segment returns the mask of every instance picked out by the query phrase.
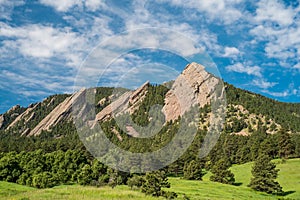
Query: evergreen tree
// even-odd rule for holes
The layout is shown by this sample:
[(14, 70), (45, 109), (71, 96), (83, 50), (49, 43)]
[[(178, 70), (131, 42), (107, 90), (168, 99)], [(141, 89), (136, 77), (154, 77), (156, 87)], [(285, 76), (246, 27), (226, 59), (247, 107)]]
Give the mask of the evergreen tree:
[(165, 172), (161, 171), (155, 171), (157, 172), (147, 173), (145, 177), (145, 181), (143, 185), (142, 186), (142, 192), (146, 193), (147, 195), (156, 196), (154, 197), (163, 196), (162, 187), (170, 188), (168, 187), (170, 187), (170, 183), (169, 183), (166, 175)]
[(211, 171), (213, 174), (210, 178), (211, 181), (218, 182), (226, 184), (233, 184), (235, 181), (234, 175), (229, 169), (230, 165), (229, 161), (224, 159), (220, 159), (212, 168)]
[(132, 189), (135, 187), (139, 188), (142, 187), (143, 183), (144, 185), (145, 180), (143, 176), (133, 175), (134, 176), (127, 181), (127, 185)]
[(255, 190), (273, 194), (280, 194), (283, 192), (281, 187), (279, 183), (274, 180), (277, 178), (278, 172), (279, 170), (277, 169), (275, 164), (271, 162), (271, 158), (267, 155), (265, 154), (261, 154), (255, 162), (251, 172), (252, 172), (253, 177), (250, 182), (249, 187), (250, 187)]
[(278, 132), (278, 140), (279, 152), (278, 152), (280, 157), (283, 158), (288, 158), (288, 156), (292, 155), (295, 151), (295, 147), (293, 145), (290, 134), (285, 131), (287, 130), (282, 129)]
[(194, 160), (190, 161), (192, 162), (186, 162), (184, 168), (184, 178), (188, 180), (202, 180), (203, 175), (205, 174), (203, 170), (201, 169), (203, 168), (200, 163)]

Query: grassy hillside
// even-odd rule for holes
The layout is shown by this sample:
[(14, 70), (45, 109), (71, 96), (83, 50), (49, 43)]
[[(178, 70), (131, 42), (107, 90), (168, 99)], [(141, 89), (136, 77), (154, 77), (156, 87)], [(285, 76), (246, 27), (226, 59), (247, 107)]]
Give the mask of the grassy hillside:
[[(249, 184), (252, 175), (251, 174), (252, 162), (241, 165), (236, 165), (231, 168), (232, 171), (235, 175), (237, 186), (233, 186), (212, 182), (209, 181), (210, 172), (203, 177), (203, 181), (192, 181), (184, 180), (177, 178), (170, 178), (171, 187), (170, 191), (178, 192), (176, 193), (180, 194), (184, 193), (191, 199), (221, 199), (219, 200), (228, 199), (277, 199), (281, 198), (286, 199), (300, 199), (300, 174), (299, 170), (300, 164), (300, 159), (290, 159), (285, 164), (281, 163), (281, 160), (273, 160), (276, 164), (278, 169), (280, 169), (279, 176), (277, 180), (280, 183), (287, 195), (283, 197), (274, 196), (259, 192), (254, 191), (246, 186)], [(179, 196), (183, 198), (183, 195)]]
[(108, 187), (104, 187), (98, 188), (90, 186), (68, 185), (58, 186), (53, 188), (47, 189), (37, 189), (10, 183), (4, 182), (0, 182), (0, 199), (13, 200), (38, 200), (42, 199), (49, 200), (100, 200), (98, 199), (105, 200), (107, 199), (112, 200), (118, 200), (122, 199), (126, 200), (133, 199), (139, 200), (140, 199), (147, 200), (151, 200), (164, 199), (162, 198), (156, 198), (148, 196), (140, 192), (131, 190), (126, 186), (119, 186), (114, 189)]
[[(276, 199), (280, 198), (289, 199), (300, 199), (300, 174), (298, 170), (300, 165), (300, 159), (293, 159), (288, 161), (285, 163), (280, 163), (280, 160), (275, 160), (277, 166), (280, 170), (278, 180), (283, 187), (284, 191), (289, 194), (284, 197), (278, 197), (254, 191), (247, 187), (248, 184), (251, 177), (251, 169), (252, 163), (233, 166), (231, 170), (235, 175), (238, 186), (225, 185), (208, 181), (210, 175), (209, 173), (204, 177), (204, 181), (189, 181), (178, 178), (169, 178), (172, 187), (169, 191), (176, 191), (179, 195), (179, 199), (184, 199), (184, 194), (191, 199)], [(92, 187), (85, 187), (76, 185), (60, 186), (49, 189), (40, 190), (18, 185), (4, 182), (0, 182), (0, 199), (32, 200), (45, 199), (62, 199), (77, 200), (75, 199), (86, 200), (107, 199), (111, 200), (128, 199), (141, 199), (145, 200), (158, 199), (164, 199), (162, 198), (154, 198), (147, 196), (137, 191), (132, 191), (126, 186), (118, 186), (114, 189), (107, 187), (98, 188)]]

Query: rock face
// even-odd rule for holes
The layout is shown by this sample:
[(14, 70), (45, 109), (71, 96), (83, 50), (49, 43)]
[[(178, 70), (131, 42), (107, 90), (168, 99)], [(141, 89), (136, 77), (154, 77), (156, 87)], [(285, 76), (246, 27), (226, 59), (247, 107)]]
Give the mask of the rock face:
[(173, 84), (170, 90), (166, 93), (165, 104), (163, 108), (163, 112), (165, 115), (167, 121), (174, 120), (181, 116), (193, 106), (197, 104), (201, 107), (207, 104), (209, 104), (217, 85), (219, 84), (219, 79), (215, 77), (208, 73), (202, 65), (196, 63), (192, 63), (187, 65), (183, 72), (179, 75)]
[(50, 130), (52, 126), (54, 126), (63, 120), (69, 119), (71, 116), (72, 103), (78, 98), (80, 98), (83, 93), (84, 95), (85, 89), (83, 89), (78, 92), (67, 98), (54, 109), (27, 135), (30, 136), (36, 136), (40, 134), (43, 130), (49, 131)]
[[(67, 98), (55, 108), (31, 130), (25, 127), (19, 132), (24, 136), (35, 136), (40, 135), (43, 130), (50, 131), (52, 127), (65, 120), (70, 120), (75, 116), (85, 120), (92, 129), (97, 123), (97, 122), (106, 120), (124, 113), (132, 114), (139, 106), (146, 96), (149, 88), (149, 82), (147, 81), (136, 90), (119, 93), (117, 92), (110, 96), (102, 99), (98, 102), (98, 105), (103, 106), (110, 102), (112, 102), (98, 113), (96, 113), (96, 118), (92, 119), (85, 115), (91, 108), (90, 104), (82, 105), (84, 106), (76, 108), (76, 102), (80, 102), (88, 94), (89, 90), (83, 89)], [(209, 103), (214, 96), (213, 94), (219, 82), (219, 79), (205, 71), (204, 67), (201, 65), (196, 63), (192, 63), (187, 65), (183, 72), (173, 81), (168, 85), (172, 88), (167, 92), (165, 99), (165, 104), (162, 109), (166, 121), (174, 120), (181, 116), (193, 106), (197, 104), (203, 106)], [(42, 104), (40, 103), (30, 105), (26, 110), (17, 116), (13, 122), (8, 125), (7, 130), (17, 125), (20, 121), (23, 123), (27, 123), (35, 118), (36, 113), (33, 110), (38, 106)], [(139, 133), (129, 124), (126, 124), (125, 127), (129, 135), (133, 137), (138, 137)], [(18, 105), (10, 109), (8, 112), (12, 113), (21, 107)], [(0, 129), (3, 125), (4, 121), (3, 115), (0, 115)], [(49, 106), (54, 100), (53, 98), (48, 105)], [(95, 89), (93, 93), (97, 93)]]
[(143, 85), (133, 92), (129, 99), (129, 103), (130, 107), (129, 112), (132, 114), (137, 108), (138, 110), (138, 106), (139, 102), (143, 101), (143, 100), (145, 97), (148, 90), (149, 82), (150, 81), (148, 81), (143, 84)]
[(16, 111), (16, 110), (20, 108), (20, 105), (16, 105), (14, 106), (7, 111), (7, 113), (12, 113)]
[(4, 116), (2, 115), (0, 115), (0, 130), (2, 128), (4, 121)]
[(106, 120), (110, 118), (114, 115), (116, 116), (122, 113), (128, 112), (131, 114), (138, 108), (138, 104), (143, 100), (147, 92), (148, 86), (149, 86), (149, 82), (147, 81), (140, 87), (134, 91), (130, 91), (126, 92), (119, 97), (112, 101), (112, 103), (110, 104), (97, 114), (95, 122)]
[[(193, 106), (197, 104), (201, 107), (209, 103), (214, 96), (213, 94), (216, 88), (219, 83), (219, 79), (208, 73), (202, 65), (196, 63), (192, 63), (187, 65), (183, 72), (179, 75), (172, 85), (171, 89), (167, 93), (165, 99), (165, 104), (162, 110), (165, 116), (166, 121), (174, 120), (181, 116)], [(146, 95), (149, 83), (148, 81), (139, 88), (133, 92), (126, 92), (97, 114), (96, 121), (106, 120), (112, 117), (112, 114), (117, 115), (124, 112), (128, 112), (131, 114), (138, 108), (138, 104), (143, 100)]]
[(11, 123), (10, 124), (6, 129), (7, 130), (15, 126), (20, 120), (25, 119), (26, 123), (27, 122), (31, 119), (29, 118), (33, 118), (34, 113), (32, 113), (29, 117), (29, 113), (33, 110), (39, 105), (41, 104), (39, 103), (33, 106), (30, 106), (21, 114)]
[(121, 112), (125, 110), (126, 110), (128, 104), (129, 98), (132, 93), (131, 91), (127, 92), (126, 92), (110, 104), (107, 106), (96, 115), (96, 119), (95, 120), (96, 122), (106, 120), (112, 117), (112, 114), (117, 112)]

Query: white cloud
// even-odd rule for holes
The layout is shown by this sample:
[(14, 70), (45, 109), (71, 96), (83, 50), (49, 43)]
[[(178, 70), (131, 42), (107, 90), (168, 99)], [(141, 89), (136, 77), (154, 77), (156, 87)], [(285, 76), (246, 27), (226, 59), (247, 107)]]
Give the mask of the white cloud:
[[(216, 54), (220, 54), (222, 47), (218, 43), (217, 35), (206, 28), (202, 28), (199, 30), (194, 26), (188, 23), (184, 22), (179, 22), (171, 15), (162, 13), (157, 16), (149, 11), (147, 7), (143, 1), (134, 1), (133, 6), (133, 12), (122, 16), (124, 20), (125, 24), (125, 30), (133, 30), (138, 29), (149, 28), (153, 27), (172, 30), (173, 32), (177, 32), (177, 34), (168, 35), (164, 35), (165, 40), (162, 40), (163, 43), (176, 48), (185, 55), (189, 55), (194, 54), (198, 52), (190, 43), (191, 41), (195, 41), (202, 49)], [(172, 37), (181, 34), (185, 36), (185, 38), (189, 38), (188, 42), (186, 39), (180, 40)], [(148, 37), (144, 36), (140, 36), (140, 39), (145, 40), (143, 39)], [(151, 40), (147, 42), (154, 42)], [(185, 51), (185, 53), (182, 52)]]
[(298, 63), (294, 65), (293, 68), (296, 69), (300, 70), (300, 63)]
[(249, 75), (253, 75), (258, 77), (262, 77), (261, 70), (261, 68), (257, 66), (247, 66), (246, 64), (246, 66), (239, 62), (233, 65), (227, 66), (226, 69), (227, 71), (241, 73), (245, 73)]
[(290, 95), (288, 91), (278, 92), (274, 92), (266, 90), (261, 91), (272, 96), (277, 97), (286, 97)]
[(258, 3), (258, 7), (256, 11), (256, 15), (254, 19), (259, 23), (261, 23), (265, 21), (270, 21), (275, 22), (282, 26), (287, 26), (293, 23), (293, 20), (295, 13), (293, 9), (289, 7), (287, 7), (282, 3), (277, 0), (262, 0)]
[(5, 81), (0, 81), (0, 88), (4, 90), (9, 90), (12, 92), (23, 95), (26, 97), (35, 97), (48, 95), (59, 92), (71, 92), (73, 87), (72, 88), (72, 83), (73, 79), (69, 77), (62, 75), (55, 75), (55, 69), (51, 70), (43, 71), (33, 67), (29, 68), (23, 67), (18, 68), (18, 71), (6, 70), (2, 70), (0, 75), (0, 79)]
[[(106, 67), (117, 60), (123, 55), (134, 50), (143, 49), (165, 50), (166, 51), (171, 52), (176, 55), (184, 57), (186, 59), (192, 58), (194, 56), (203, 52), (203, 48), (196, 46), (194, 42), (188, 38), (177, 32), (168, 29), (158, 28), (146, 28), (142, 29), (137, 29), (133, 31), (125, 32), (119, 35), (113, 37), (99, 44), (96, 49), (94, 49), (85, 61), (82, 67), (80, 68), (76, 82), (85, 87), (95, 85), (102, 73), (106, 72)], [(118, 80), (121, 74), (128, 72), (128, 67), (124, 67), (124, 65), (119, 63), (118, 65), (109, 69), (110, 75)], [(140, 65), (147, 63), (147, 59), (146, 60), (140, 61)], [(135, 65), (139, 64), (135, 61)]]
[(81, 37), (67, 28), (61, 29), (56, 29), (52, 27), (48, 26), (36, 25), (29, 25), (22, 27), (12, 27), (6, 24), (1, 23), (0, 31), (0, 35), (6, 38), (3, 43), (5, 48), (19, 51), (22, 55), (39, 59), (59, 58), (64, 59), (71, 65), (78, 65), (80, 61), (80, 52), (85, 45), (85, 40)]
[(13, 0), (15, 1), (9, 0), (0, 0), (0, 19), (6, 19), (10, 20), (12, 12), (13, 12), (14, 7), (23, 5), (25, 3), (24, 0)]
[(201, 47), (197, 47), (195, 42), (188, 37), (180, 33), (173, 30), (161, 28), (145, 28), (143, 29), (139, 29), (132, 31), (127, 32), (112, 38), (111, 40), (107, 41), (105, 48), (106, 47), (115, 51), (121, 51), (125, 49), (126, 51), (130, 50), (134, 50), (140, 48), (147, 48), (162, 49), (167, 50), (182, 56), (188, 57), (203, 52), (203, 50)]
[(272, 88), (274, 86), (278, 84), (279, 83), (273, 82), (269, 82), (262, 79), (255, 79), (257, 80), (253, 80), (253, 85), (258, 87), (264, 89)]
[(86, 0), (85, 3), (85, 5), (89, 10), (94, 11), (95, 11), (101, 7), (105, 7), (106, 5), (103, 0)]
[(102, 7), (102, 8), (107, 6), (106, 5), (103, 0), (84, 0), (86, 1), (78, 0), (64, 0), (60, 1), (48, 0), (40, 0), (40, 3), (45, 5), (53, 7), (54, 9), (60, 12), (64, 12), (68, 11), (72, 8), (77, 6), (82, 9), (84, 5), (88, 10), (95, 11)]
[(169, 3), (175, 6), (179, 6), (184, 8), (195, 9), (200, 13), (206, 13), (208, 18), (214, 20), (218, 20), (224, 22), (225, 24), (229, 24), (234, 22), (240, 19), (242, 16), (241, 10), (235, 7), (242, 2), (240, 1), (242, 0), (184, 0), (186, 1), (178, 0), (174, 0), (170, 1), (164, 0), (160, 0), (160, 2), (164, 2)]
[(236, 58), (240, 53), (239, 49), (238, 49), (234, 47), (225, 47), (225, 48), (224, 52), (225, 51), (223, 55), (223, 57), (231, 57)]
[(64, 0), (60, 1), (48, 0), (40, 0), (40, 3), (45, 5), (50, 6), (52, 7), (58, 11), (63, 12), (67, 11), (71, 8), (77, 5), (80, 6), (82, 5), (82, 1), (80, 0)]
[[(262, 42), (266, 44), (264, 48), (266, 55), (270, 58), (274, 58), (279, 59), (283, 66), (289, 65), (287, 59), (297, 59), (300, 55), (300, 21), (293, 18), (298, 14), (299, 16), (300, 6), (297, 8), (289, 7), (285, 6), (283, 2), (276, 1), (270, 0), (261, 0), (258, 5), (254, 19), (256, 25), (250, 30), (250, 34), (255, 35), (255, 42)], [(274, 25), (276, 22), (279, 26)]]

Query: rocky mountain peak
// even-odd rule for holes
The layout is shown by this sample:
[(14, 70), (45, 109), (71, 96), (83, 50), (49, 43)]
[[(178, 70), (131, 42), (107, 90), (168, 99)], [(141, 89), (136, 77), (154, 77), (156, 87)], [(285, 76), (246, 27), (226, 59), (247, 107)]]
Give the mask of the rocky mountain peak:
[[(192, 63), (187, 65), (183, 71), (176, 79), (167, 93), (165, 99), (165, 104), (162, 110), (165, 115), (166, 121), (174, 120), (181, 116), (193, 106), (197, 104), (201, 106), (201, 107), (207, 104), (209, 104), (217, 85), (219, 84), (219, 79), (215, 77), (206, 71), (204, 66), (196, 63)], [(130, 91), (125, 93), (116, 99), (109, 105), (99, 112), (96, 117), (96, 121), (106, 120), (112, 117), (112, 114), (117, 115), (121, 113), (128, 112), (132, 114), (138, 107), (139, 102), (143, 101), (143, 100), (147, 93), (149, 83), (148, 81), (139, 88), (134, 91)]]
[(196, 63), (192, 63), (187, 65), (183, 71), (177, 78), (174, 82), (170, 90), (166, 93), (165, 104), (163, 108), (164, 113), (167, 121), (174, 120), (181, 116), (193, 106), (197, 104), (201, 107), (207, 104), (209, 104), (217, 85), (219, 84), (219, 79), (215, 77), (206, 71), (204, 66)]

